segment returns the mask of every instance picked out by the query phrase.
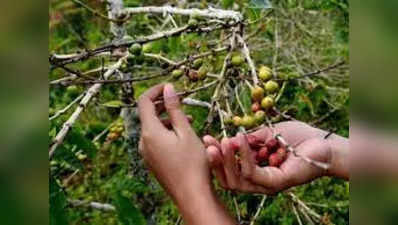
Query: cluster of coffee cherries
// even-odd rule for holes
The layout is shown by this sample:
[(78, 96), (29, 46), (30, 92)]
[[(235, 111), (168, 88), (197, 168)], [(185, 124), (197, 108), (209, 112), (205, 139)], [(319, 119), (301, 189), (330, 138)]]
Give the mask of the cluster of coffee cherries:
[(238, 127), (241, 126), (245, 127), (247, 129), (253, 128), (254, 126), (259, 125), (263, 123), (266, 117), (266, 112), (270, 110), (274, 105), (274, 97), (275, 93), (279, 90), (279, 85), (276, 81), (272, 80), (272, 73), (270, 68), (265, 66), (261, 66), (258, 70), (258, 75), (262, 82), (262, 86), (257, 85), (251, 88), (251, 96), (252, 102), (251, 111), (250, 115), (246, 115), (242, 117), (238, 116), (234, 116), (231, 121), (233, 125)]
[[(250, 134), (249, 134), (247, 135), (246, 135), (249, 144), (252, 150), (256, 152), (256, 163), (261, 166), (267, 166), (278, 167), (286, 160), (287, 156), (287, 151), (285, 147), (281, 144), (280, 144), (276, 138), (273, 138), (265, 142), (261, 140), (255, 136)], [(239, 146), (231, 145), (233, 146), (235, 151), (239, 150)]]
[(189, 70), (186, 66), (181, 66), (180, 68), (173, 70), (171, 76), (172, 74), (173, 79), (178, 79), (184, 75), (192, 82), (195, 82), (203, 80), (206, 78), (209, 71), (209, 66), (204, 63), (203, 59), (200, 58), (195, 60), (191, 63)]
[(107, 141), (113, 141), (117, 139), (122, 136), (122, 134), (124, 130), (124, 126), (122, 121), (119, 121), (115, 123), (110, 127), (109, 132), (106, 138)]

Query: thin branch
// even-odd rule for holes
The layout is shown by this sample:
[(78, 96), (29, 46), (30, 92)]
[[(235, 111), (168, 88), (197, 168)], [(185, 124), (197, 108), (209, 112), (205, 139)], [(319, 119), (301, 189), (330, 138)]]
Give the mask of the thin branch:
[(254, 225), (254, 224), (262, 209), (264, 205), (265, 201), (267, 197), (268, 196), (264, 195), (258, 207), (257, 206), (257, 210), (253, 217), (252, 217), (250, 221), (250, 225)]
[(177, 65), (177, 63), (172, 60), (169, 59), (159, 54), (155, 54), (145, 53), (144, 56), (152, 58), (163, 61), (169, 64), (170, 65)]
[(275, 79), (279, 81), (284, 81), (300, 79), (304, 78), (309, 77), (315, 76), (320, 74), (337, 68), (341, 66), (345, 65), (345, 61), (342, 61), (327, 67), (323, 69), (312, 72), (296, 77), (284, 79)]
[(51, 117), (48, 119), (51, 121), (55, 119), (61, 115), (65, 113), (75, 104), (81, 99), (85, 96), (85, 93), (83, 93), (80, 95), (68, 105), (64, 108), (56, 113)]
[(105, 19), (105, 20), (117, 23), (122, 23), (128, 20), (126, 19), (121, 20), (110, 18), (91, 8), (89, 6), (82, 2), (78, 0), (72, 0), (72, 1), (86, 9), (90, 12), (96, 16), (98, 16), (103, 19)]
[(78, 200), (68, 200), (70, 204), (74, 207), (80, 207), (82, 206), (87, 207), (91, 207), (91, 208), (100, 210), (105, 211), (115, 211), (116, 209), (113, 205), (105, 203), (94, 202), (90, 202)]
[(250, 68), (253, 81), (254, 85), (258, 85), (259, 81), (257, 74), (255, 65), (250, 55), (250, 51), (245, 41), (242, 37), (243, 36), (237, 35), (238, 42), (242, 45), (241, 51), (245, 58), (248, 63), (249, 68)]

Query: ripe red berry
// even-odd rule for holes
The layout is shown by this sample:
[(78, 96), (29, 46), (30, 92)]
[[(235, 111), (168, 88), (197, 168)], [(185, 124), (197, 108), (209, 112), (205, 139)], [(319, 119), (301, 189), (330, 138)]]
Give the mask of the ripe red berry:
[(260, 110), (261, 108), (261, 107), (260, 103), (256, 102), (252, 104), (251, 108), (252, 112), (256, 112)]
[(260, 161), (264, 161), (267, 160), (269, 156), (269, 152), (267, 147), (262, 147), (259, 151), (257, 155), (258, 158), (262, 160)]
[(279, 155), (279, 156), (282, 161), (283, 161), (285, 160), (287, 156), (287, 152), (285, 148), (281, 147), (275, 152)]
[(275, 152), (273, 151), (277, 150), (279, 144), (277, 140), (274, 138), (273, 138), (266, 143), (266, 147), (272, 152)]
[(275, 167), (279, 167), (281, 165), (283, 161), (277, 153), (274, 153), (270, 155), (269, 160), (269, 166)]

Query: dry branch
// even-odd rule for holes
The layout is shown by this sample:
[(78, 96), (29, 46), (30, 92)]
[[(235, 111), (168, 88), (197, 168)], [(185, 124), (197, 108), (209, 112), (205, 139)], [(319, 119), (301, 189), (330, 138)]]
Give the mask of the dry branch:
[(216, 9), (215, 8), (203, 9), (198, 9), (194, 8), (190, 9), (185, 9), (177, 8), (169, 6), (157, 7), (151, 6), (147, 7), (126, 8), (123, 13), (125, 15), (130, 15), (146, 13), (154, 13), (166, 15), (169, 14), (176, 14), (189, 16), (200, 17), (204, 17), (220, 19), (231, 19), (236, 21), (240, 21), (244, 18), (241, 13), (236, 11)]

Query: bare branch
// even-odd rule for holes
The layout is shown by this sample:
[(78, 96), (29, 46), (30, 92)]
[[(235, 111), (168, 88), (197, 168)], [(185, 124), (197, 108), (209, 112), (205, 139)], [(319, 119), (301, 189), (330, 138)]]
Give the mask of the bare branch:
[(146, 13), (156, 13), (165, 15), (170, 14), (176, 14), (190, 16), (195, 16), (212, 18), (223, 19), (232, 19), (236, 21), (240, 21), (243, 20), (243, 15), (239, 12), (228, 10), (224, 10), (212, 8), (206, 9), (198, 9), (194, 8), (190, 9), (185, 9), (177, 8), (169, 6), (157, 7), (150, 6), (146, 7), (126, 8), (122, 14), (129, 15), (139, 14)]
[(259, 81), (257, 74), (255, 65), (250, 55), (250, 51), (245, 41), (242, 37), (243, 36), (237, 35), (238, 42), (242, 45), (241, 51), (245, 58), (248, 63), (249, 68), (250, 68), (253, 81), (254, 84), (257, 85), (258, 85)]
[(68, 200), (71, 205), (75, 207), (85, 206), (86, 207), (92, 207), (90, 208), (106, 211), (115, 211), (116, 209), (113, 205), (104, 203), (94, 202), (90, 202), (78, 200)]
[(85, 93), (83, 93), (80, 95), (68, 105), (63, 109), (54, 114), (53, 116), (48, 119), (51, 121), (55, 119), (66, 112), (75, 104), (82, 98), (84, 97)]

